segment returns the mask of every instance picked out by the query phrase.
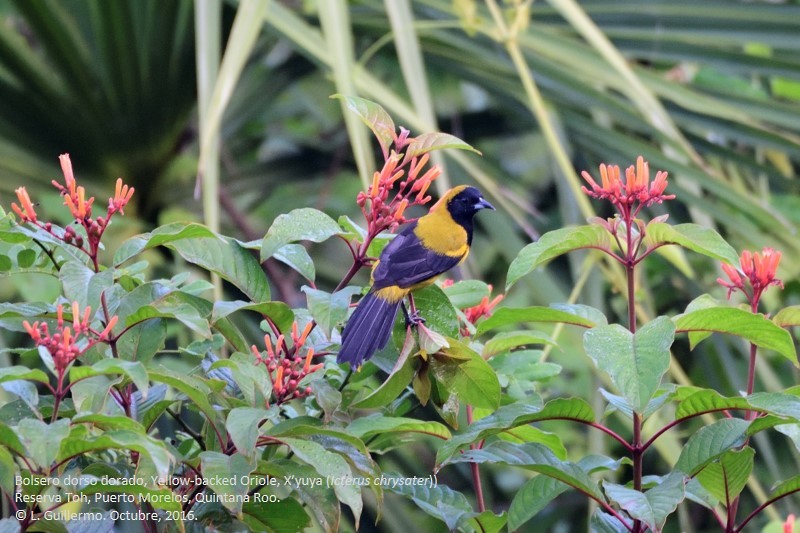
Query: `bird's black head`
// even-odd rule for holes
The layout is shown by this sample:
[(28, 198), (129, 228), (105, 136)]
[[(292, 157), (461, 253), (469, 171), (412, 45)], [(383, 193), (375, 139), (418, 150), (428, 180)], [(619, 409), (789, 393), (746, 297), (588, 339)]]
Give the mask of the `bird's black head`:
[(473, 217), (479, 211), (486, 208), (495, 209), (489, 202), (484, 199), (481, 193), (477, 188), (469, 186), (463, 186), (452, 189), (449, 194), (452, 195), (447, 201), (447, 209), (454, 221), (463, 227), (467, 231), (468, 243), (471, 244), (473, 227)]
[(461, 225), (471, 225), (472, 217), (479, 211), (484, 208), (495, 209), (489, 202), (484, 199), (481, 193), (476, 187), (469, 186), (456, 188), (451, 191), (452, 196), (447, 202), (447, 209), (454, 220)]

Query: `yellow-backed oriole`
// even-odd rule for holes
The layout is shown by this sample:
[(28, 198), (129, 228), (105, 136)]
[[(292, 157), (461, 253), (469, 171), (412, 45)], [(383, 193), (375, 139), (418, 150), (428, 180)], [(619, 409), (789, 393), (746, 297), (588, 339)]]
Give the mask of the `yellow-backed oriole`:
[(494, 207), (484, 199), (477, 188), (469, 186), (458, 186), (447, 192), (430, 210), (428, 214), (409, 224), (385, 247), (372, 271), (372, 286), (367, 295), (362, 298), (342, 332), (342, 340), (337, 362), (349, 362), (352, 368), (358, 368), (376, 352), (385, 346), (389, 338), (398, 308), (410, 292), (433, 283), (437, 277), (462, 262), (469, 254), (473, 233), (473, 217), (481, 209)]

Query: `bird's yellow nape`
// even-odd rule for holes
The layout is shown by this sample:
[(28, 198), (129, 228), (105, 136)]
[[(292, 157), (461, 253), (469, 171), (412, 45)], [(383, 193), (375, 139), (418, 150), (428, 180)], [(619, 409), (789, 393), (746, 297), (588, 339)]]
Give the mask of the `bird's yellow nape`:
[(449, 201), (458, 194), (469, 186), (465, 185), (460, 185), (452, 188), (448, 191), (431, 207), (430, 212), (434, 212), (438, 210), (442, 206), (446, 206)]

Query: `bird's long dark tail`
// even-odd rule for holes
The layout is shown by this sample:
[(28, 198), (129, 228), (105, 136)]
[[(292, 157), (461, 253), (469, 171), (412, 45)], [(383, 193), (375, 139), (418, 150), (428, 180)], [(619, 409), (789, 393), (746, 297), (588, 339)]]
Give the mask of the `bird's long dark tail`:
[(377, 295), (372, 291), (362, 298), (346, 325), (342, 334), (342, 343), (337, 358), (338, 363), (349, 362), (353, 369), (360, 367), (363, 362), (371, 358), (375, 352), (383, 348), (387, 343), (390, 337), (395, 317), (401, 301), (392, 302)]

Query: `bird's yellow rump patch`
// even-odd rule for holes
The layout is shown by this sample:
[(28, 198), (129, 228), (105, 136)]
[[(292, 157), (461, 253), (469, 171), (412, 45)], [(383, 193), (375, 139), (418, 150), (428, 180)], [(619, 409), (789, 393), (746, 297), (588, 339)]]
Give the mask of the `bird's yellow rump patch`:
[(398, 286), (394, 285), (376, 290), (375, 295), (383, 300), (393, 303), (401, 301), (410, 291), (410, 289), (404, 289)]

